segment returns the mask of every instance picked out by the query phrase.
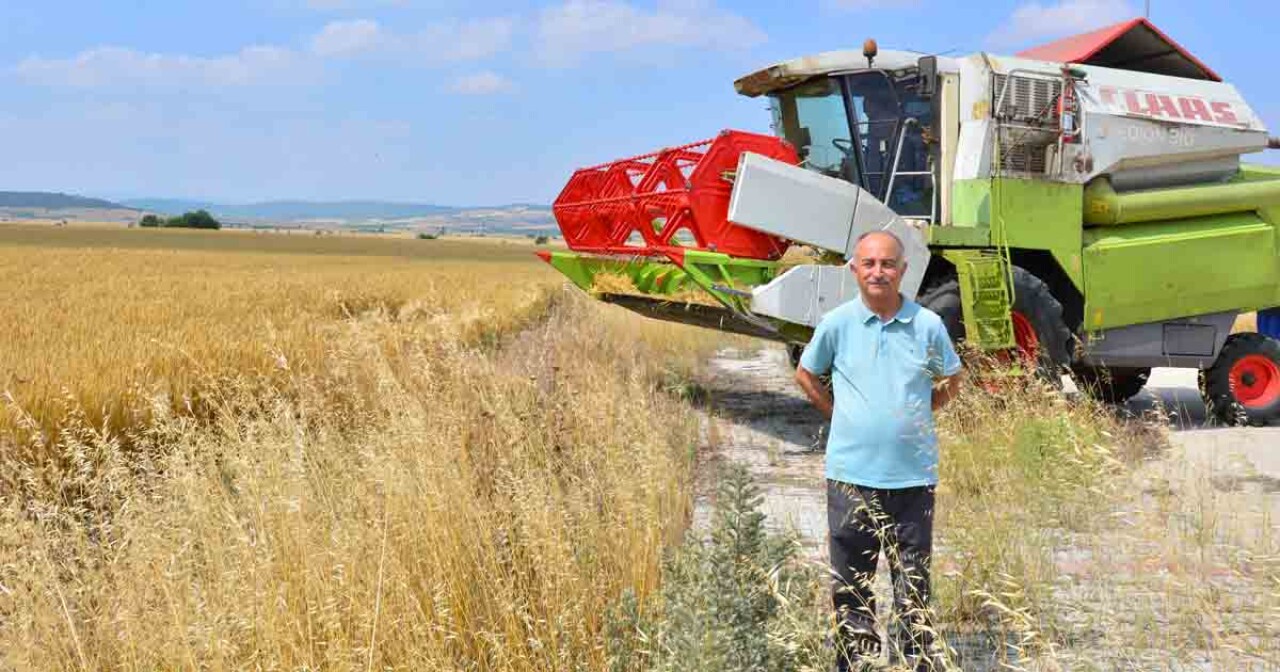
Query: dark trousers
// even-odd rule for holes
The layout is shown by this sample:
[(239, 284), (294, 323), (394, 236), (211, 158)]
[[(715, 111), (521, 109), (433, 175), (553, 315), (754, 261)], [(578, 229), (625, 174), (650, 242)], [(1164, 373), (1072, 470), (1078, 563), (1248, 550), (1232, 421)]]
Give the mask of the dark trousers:
[(881, 644), (876, 628), (876, 603), (872, 588), (879, 555), (883, 551), (890, 565), (896, 614), (905, 633), (898, 639), (902, 652), (909, 656), (926, 653), (931, 643), (932, 626), (928, 609), (934, 504), (934, 485), (899, 489), (877, 489), (828, 480), (829, 551), (833, 573), (833, 601), (839, 623), (837, 646), (841, 669), (847, 669), (851, 660), (879, 655)]

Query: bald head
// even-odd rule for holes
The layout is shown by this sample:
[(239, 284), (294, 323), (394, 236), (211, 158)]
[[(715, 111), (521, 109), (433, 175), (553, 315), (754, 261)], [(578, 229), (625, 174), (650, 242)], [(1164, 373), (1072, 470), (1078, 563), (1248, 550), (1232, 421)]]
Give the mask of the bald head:
[(895, 259), (902, 261), (905, 251), (904, 246), (900, 238), (890, 231), (884, 230), (877, 230), (861, 234), (856, 240), (854, 251), (853, 262), (856, 263), (857, 259), (862, 256), (864, 247), (869, 246), (880, 247), (884, 245), (890, 245)]

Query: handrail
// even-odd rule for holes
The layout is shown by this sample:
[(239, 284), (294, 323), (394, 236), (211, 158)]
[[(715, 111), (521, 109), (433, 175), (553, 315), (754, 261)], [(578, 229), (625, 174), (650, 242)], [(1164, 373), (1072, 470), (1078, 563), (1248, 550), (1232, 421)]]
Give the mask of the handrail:
[(901, 159), (903, 143), (907, 134), (907, 130), (910, 125), (920, 126), (920, 122), (915, 117), (910, 117), (903, 120), (894, 157), (894, 161), (888, 184), (884, 192), (886, 201), (892, 197), (894, 183), (899, 175), (928, 175), (931, 183), (931, 207), (929, 219), (929, 223), (932, 224), (937, 221), (937, 184), (932, 171), (919, 171), (899, 172), (898, 167)]

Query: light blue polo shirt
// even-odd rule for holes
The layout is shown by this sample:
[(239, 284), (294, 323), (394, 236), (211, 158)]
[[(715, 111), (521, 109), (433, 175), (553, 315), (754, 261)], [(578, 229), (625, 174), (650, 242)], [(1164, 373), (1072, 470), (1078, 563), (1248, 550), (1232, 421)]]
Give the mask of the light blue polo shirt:
[(940, 316), (907, 299), (893, 319), (885, 323), (858, 298), (830, 311), (820, 322), (799, 363), (814, 374), (832, 373), (834, 396), (834, 410), (826, 451), (826, 478), (873, 488), (904, 488), (938, 483), (938, 454), (931, 407), (933, 379), (957, 374), (962, 366)]

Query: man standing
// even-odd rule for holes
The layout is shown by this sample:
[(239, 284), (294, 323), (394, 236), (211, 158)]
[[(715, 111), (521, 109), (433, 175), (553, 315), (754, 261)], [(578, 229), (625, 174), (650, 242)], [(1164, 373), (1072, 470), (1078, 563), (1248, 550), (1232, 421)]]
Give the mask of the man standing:
[[(938, 476), (938, 456), (932, 414), (953, 398), (959, 388), (961, 364), (939, 316), (898, 294), (905, 265), (901, 240), (885, 230), (860, 236), (851, 265), (861, 296), (831, 311), (820, 322), (798, 365), (795, 378), (813, 404), (832, 420), (826, 453), (830, 561), (834, 575), (833, 600), (839, 622), (837, 645), (839, 671), (854, 669), (880, 657), (873, 584), (879, 552), (884, 551), (893, 576), (895, 609), (909, 631), (900, 643), (904, 654), (915, 661), (918, 669), (933, 669), (928, 609), (934, 492)], [(817, 376), (831, 372), (834, 400)]]

